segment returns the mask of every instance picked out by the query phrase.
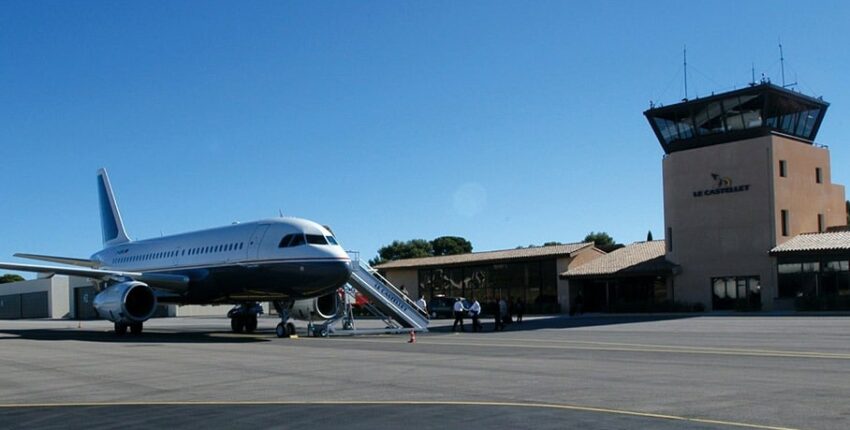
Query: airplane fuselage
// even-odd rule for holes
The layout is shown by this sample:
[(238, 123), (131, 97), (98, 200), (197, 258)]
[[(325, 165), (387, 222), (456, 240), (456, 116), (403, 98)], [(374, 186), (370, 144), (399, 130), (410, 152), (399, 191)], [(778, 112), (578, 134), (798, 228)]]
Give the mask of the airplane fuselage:
[(249, 301), (299, 299), (314, 297), (332, 292), (346, 283), (351, 273), (350, 258), (327, 229), (311, 221), (295, 218), (277, 218), (145, 240), (128, 242), (108, 247), (92, 255), (91, 259), (100, 263), (99, 269), (119, 271), (172, 274), (190, 277), (189, 288), (180, 294), (162, 294), (159, 301), (181, 304), (234, 303)]

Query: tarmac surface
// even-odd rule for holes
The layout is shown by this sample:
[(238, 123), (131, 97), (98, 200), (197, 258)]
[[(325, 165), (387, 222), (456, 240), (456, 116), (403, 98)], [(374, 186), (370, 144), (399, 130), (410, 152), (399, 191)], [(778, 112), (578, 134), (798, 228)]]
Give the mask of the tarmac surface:
[[(473, 428), (690, 429), (850, 429), (850, 316), (703, 316), (627, 316), (537, 317), (509, 325), (505, 332), (492, 332), (492, 322), (480, 333), (451, 333), (449, 320), (433, 321), (431, 333), (419, 334), (413, 345), (404, 334), (277, 339), (272, 332), (277, 320), (262, 317), (258, 334), (230, 334), (226, 318), (174, 318), (150, 320), (141, 336), (115, 337), (108, 322), (32, 320), (0, 321), (0, 428), (147, 428), (151, 427), (365, 429), (407, 427), (429, 429)], [(358, 320), (358, 328), (381, 328), (379, 321)]]

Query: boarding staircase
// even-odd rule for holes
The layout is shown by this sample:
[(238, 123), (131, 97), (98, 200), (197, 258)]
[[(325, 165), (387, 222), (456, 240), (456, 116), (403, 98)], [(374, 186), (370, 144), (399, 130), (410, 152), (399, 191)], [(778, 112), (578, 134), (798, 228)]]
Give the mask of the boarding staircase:
[(367, 306), (367, 310), (386, 321), (389, 327), (410, 329), (416, 331), (427, 332), (429, 321), (427, 313), (416, 305), (415, 302), (367, 264), (361, 261), (358, 253), (351, 252), (352, 272), (349, 283), (354, 288), (369, 299), (371, 303)]

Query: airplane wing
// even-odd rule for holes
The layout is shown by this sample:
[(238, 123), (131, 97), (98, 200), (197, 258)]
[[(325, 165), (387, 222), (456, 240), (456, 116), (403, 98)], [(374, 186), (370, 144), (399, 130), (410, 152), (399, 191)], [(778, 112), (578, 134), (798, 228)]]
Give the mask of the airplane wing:
[(182, 292), (189, 288), (190, 277), (179, 275), (144, 272), (126, 272), (77, 267), (72, 267), (37, 265), (0, 262), (0, 269), (40, 273), (46, 273), (52, 275), (57, 274), (89, 278), (104, 281), (111, 280), (117, 278), (128, 278), (145, 283), (152, 288), (173, 292)]
[(93, 260), (68, 257), (52, 256), (35, 254), (21, 253), (15, 253), (15, 257), (46, 261), (77, 266), (94, 268), (98, 266), (99, 263)]

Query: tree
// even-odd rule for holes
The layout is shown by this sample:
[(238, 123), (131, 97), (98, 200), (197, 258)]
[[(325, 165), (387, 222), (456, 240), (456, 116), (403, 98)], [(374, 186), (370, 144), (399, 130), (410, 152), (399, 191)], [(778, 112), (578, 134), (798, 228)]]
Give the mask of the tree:
[(369, 261), (370, 266), (374, 266), (389, 261), (401, 259), (427, 257), (433, 255), (433, 248), (430, 242), (422, 239), (415, 239), (404, 242), (396, 240), (390, 244), (379, 249), (377, 257)]
[(431, 241), (427, 241), (422, 239), (415, 239), (404, 242), (396, 240), (389, 245), (380, 248), (376, 257), (369, 261), (370, 266), (378, 265), (390, 261), (402, 259), (461, 254), (472, 252), (473, 247), (470, 241), (464, 238), (455, 236), (442, 236)]
[(612, 237), (605, 232), (591, 232), (584, 238), (584, 242), (593, 242), (596, 247), (605, 252), (610, 252), (616, 249), (624, 247), (624, 245), (616, 243)]
[(653, 238), (651, 230), (648, 231), (648, 232), (646, 241), (649, 242), (649, 241), (653, 241)]
[(442, 236), (431, 241), (431, 245), (433, 250), (433, 255), (437, 256), (452, 255), (471, 253), (473, 248), (471, 242), (462, 237), (450, 236)]
[(543, 247), (552, 246), (563, 245), (563, 243), (556, 241), (549, 241), (551, 242), (546, 242), (542, 245)]
[(13, 274), (6, 274), (1, 276), (0, 277), (0, 284), (7, 283), (15, 282), (24, 281), (25, 279), (19, 275)]

